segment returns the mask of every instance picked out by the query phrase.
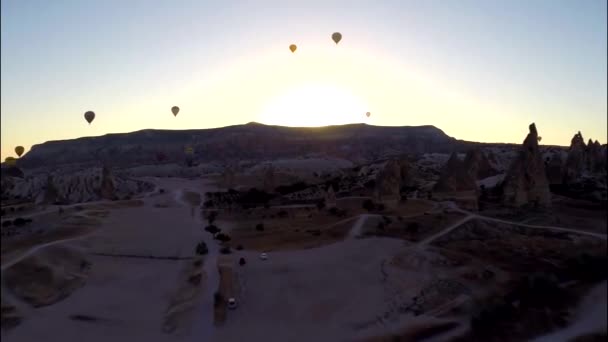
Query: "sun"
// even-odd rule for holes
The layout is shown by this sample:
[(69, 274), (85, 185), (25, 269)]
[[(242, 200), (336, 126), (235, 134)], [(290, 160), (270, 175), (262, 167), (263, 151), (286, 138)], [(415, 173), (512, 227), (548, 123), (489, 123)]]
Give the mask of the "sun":
[(368, 110), (367, 105), (358, 97), (346, 90), (336, 86), (328, 85), (308, 84), (291, 88), (273, 98), (261, 112), (259, 122), (267, 124), (290, 126), (313, 127), (361, 122), (365, 121), (365, 114)]

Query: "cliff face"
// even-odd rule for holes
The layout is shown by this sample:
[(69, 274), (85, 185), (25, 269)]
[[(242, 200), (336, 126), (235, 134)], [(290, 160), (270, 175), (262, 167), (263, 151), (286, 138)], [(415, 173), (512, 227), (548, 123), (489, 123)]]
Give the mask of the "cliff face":
[(215, 161), (254, 160), (269, 160), (285, 158), (296, 158), (310, 154), (319, 153), (326, 156), (355, 160), (369, 160), (392, 152), (410, 153), (445, 152), (453, 150), (464, 143), (448, 136), (439, 129), (432, 126), (406, 127), (384, 127), (359, 124), (313, 128), (302, 128), (271, 126), (252, 123), (250, 124), (203, 130), (168, 131), (162, 130), (146, 130), (129, 133), (48, 142), (33, 146), (30, 151), (20, 159), (20, 166), (27, 168), (51, 167), (68, 164), (97, 164), (101, 161), (111, 161), (113, 166), (122, 167), (162, 162), (183, 164), (185, 156), (184, 145), (192, 146), (194, 151), (192, 157), (195, 163)]
[(582, 176), (588, 164), (587, 159), (587, 147), (583, 139), (581, 132), (580, 131), (572, 138), (563, 172), (563, 183), (565, 184), (576, 183)]
[(543, 159), (538, 147), (538, 133), (534, 123), (529, 126), (529, 132), (518, 155), (511, 165), (503, 183), (503, 204), (517, 207), (528, 204), (533, 204), (541, 206), (550, 206), (551, 202), (551, 197)]

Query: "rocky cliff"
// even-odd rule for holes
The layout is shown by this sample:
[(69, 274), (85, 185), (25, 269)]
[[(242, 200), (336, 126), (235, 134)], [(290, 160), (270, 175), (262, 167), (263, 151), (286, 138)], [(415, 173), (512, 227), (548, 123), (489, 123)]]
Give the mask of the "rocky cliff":
[(184, 146), (192, 146), (194, 150), (193, 158), (196, 163), (214, 161), (245, 160), (270, 160), (318, 154), (351, 160), (372, 160), (387, 153), (412, 153), (443, 152), (464, 149), (472, 144), (449, 137), (442, 131), (432, 126), (404, 127), (384, 127), (361, 124), (308, 128), (272, 126), (251, 123), (249, 124), (210, 129), (173, 131), (169, 130), (145, 130), (129, 133), (113, 134), (60, 141), (52, 141), (33, 146), (30, 151), (20, 158), (19, 165), (25, 168), (53, 167), (57, 165), (74, 164), (90, 164), (111, 163), (112, 167), (120, 167), (159, 163), (157, 156), (161, 152), (166, 156), (165, 163), (184, 163)]
[(506, 205), (518, 207), (528, 204), (539, 206), (550, 206), (551, 202), (551, 197), (543, 158), (538, 146), (538, 133), (534, 123), (529, 126), (529, 133), (525, 139), (521, 148), (517, 156), (509, 168), (503, 184), (503, 201)]

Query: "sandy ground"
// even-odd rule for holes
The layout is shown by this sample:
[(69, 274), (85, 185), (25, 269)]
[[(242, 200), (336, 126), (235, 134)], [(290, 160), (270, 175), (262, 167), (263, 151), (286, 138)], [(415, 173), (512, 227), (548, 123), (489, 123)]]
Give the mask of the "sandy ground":
[[(204, 224), (194, 209), (205, 199), (192, 194), (213, 191), (213, 187), (200, 181), (171, 178), (150, 178), (166, 193), (145, 197), (144, 205), (127, 208), (109, 208), (110, 213), (93, 234), (61, 243), (86, 251), (92, 266), (86, 284), (58, 303), (41, 308), (23, 310), (23, 323), (1, 336), (7, 341), (225, 341), (340, 341), (382, 334), (389, 330), (400, 330), (415, 322), (424, 321), (424, 317), (413, 318), (399, 309), (417, 295), (426, 284), (437, 276), (433, 270), (418, 267), (400, 268), (391, 266), (389, 261), (407, 249), (419, 254), (421, 247), (460, 225), (456, 223), (416, 246), (398, 239), (376, 238), (357, 239), (366, 216), (351, 221), (350, 238), (326, 246), (304, 250), (271, 252), (267, 261), (260, 261), (258, 251), (233, 251), (234, 263), (242, 256), (248, 263), (244, 266), (234, 265), (240, 290), (236, 295), (239, 307), (228, 311), (225, 323), (217, 328), (213, 324), (213, 295), (219, 284), (217, 265), (219, 247), (203, 229)], [(202, 266), (203, 276), (200, 288), (184, 287), (184, 270), (190, 268), (196, 244), (202, 240), (206, 241), (209, 251)], [(163, 331), (167, 310), (174, 310), (177, 302), (182, 313), (177, 317), (177, 328), (171, 335)], [(216, 224), (228, 233), (234, 225), (221, 219)], [(70, 315), (84, 315), (94, 317), (94, 321), (73, 320)], [(532, 228), (556, 230), (552, 227), (523, 225)], [(596, 234), (592, 236), (605, 239), (606, 235)], [(477, 215), (461, 211), (478, 219)], [(147, 259), (150, 255), (161, 259)], [(175, 299), (186, 298), (183, 303)], [(420, 247), (408, 249), (407, 245)], [(126, 258), (119, 255), (138, 256)]]
[[(144, 206), (111, 210), (110, 214), (96, 231), (89, 236), (65, 242), (65, 244), (88, 252), (92, 266), (90, 275), (85, 286), (57, 304), (27, 311), (21, 325), (3, 334), (3, 340), (10, 341), (158, 341), (182, 339), (188, 340), (190, 332), (188, 325), (171, 336), (162, 332), (164, 315), (180, 287), (180, 273), (191, 260), (173, 260), (100, 256), (99, 253), (110, 254), (125, 254), (137, 256), (174, 257), (192, 257), (196, 243), (203, 238), (201, 223), (192, 217), (190, 208), (182, 203), (173, 203), (169, 208), (155, 208), (154, 204), (159, 201), (171, 202), (175, 192), (181, 189), (205, 192), (202, 181), (190, 181), (178, 179), (158, 179), (159, 185), (167, 190), (165, 194), (146, 198)], [(97, 321), (81, 321), (69, 319), (69, 315), (85, 315), (95, 317)], [(12, 267), (20, 267), (18, 262)]]

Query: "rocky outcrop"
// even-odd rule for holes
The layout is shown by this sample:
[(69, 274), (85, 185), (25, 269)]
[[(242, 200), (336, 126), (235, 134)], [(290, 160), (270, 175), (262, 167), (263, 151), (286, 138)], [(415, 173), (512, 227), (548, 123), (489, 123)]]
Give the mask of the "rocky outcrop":
[(550, 206), (551, 202), (551, 197), (547, 178), (543, 158), (538, 145), (538, 133), (534, 123), (529, 126), (529, 132), (518, 155), (512, 163), (503, 182), (503, 204), (518, 207), (528, 204), (539, 206)]
[(466, 169), (464, 164), (458, 157), (456, 153), (452, 153), (452, 154), (443, 168), (439, 179), (432, 190), (435, 192), (447, 192), (476, 191), (477, 187), (474, 179)]
[(603, 155), (602, 146), (598, 141), (592, 142), (590, 138), (588, 145), (587, 146), (587, 158), (586, 156), (587, 166), (588, 170), (593, 173), (598, 173), (603, 171), (606, 167), (606, 163), (607, 161), (605, 155)]
[(336, 196), (332, 186), (330, 185), (326, 190), (324, 198), (326, 206), (330, 208), (336, 206)]
[(139, 180), (113, 175), (109, 168), (95, 168), (74, 171), (58, 170), (54, 172), (37, 174), (23, 179), (11, 177), (3, 177), (3, 183), (8, 185), (2, 189), (3, 198), (18, 198), (31, 200), (40, 204), (68, 203), (77, 203), (107, 199), (125, 199), (137, 194), (153, 190), (153, 184)]
[(586, 169), (587, 163), (586, 157), (587, 147), (580, 131), (572, 138), (563, 172), (563, 183), (565, 184), (576, 183), (581, 177)]
[(405, 160), (392, 159), (385, 163), (384, 167), (377, 172), (375, 181), (376, 183), (376, 187), (375, 191), (380, 201), (398, 201), (400, 198), (400, 190), (402, 186), (407, 185), (411, 183), (411, 172), (409, 163)]
[(273, 165), (269, 165), (264, 171), (263, 176), (263, 189), (267, 192), (272, 192), (275, 190), (276, 186), (275, 173), (275, 169)]
[(490, 162), (481, 149), (477, 148), (468, 151), (465, 157), (464, 163), (464, 167), (468, 174), (474, 179), (478, 180), (497, 175), (499, 172), (493, 168)]

